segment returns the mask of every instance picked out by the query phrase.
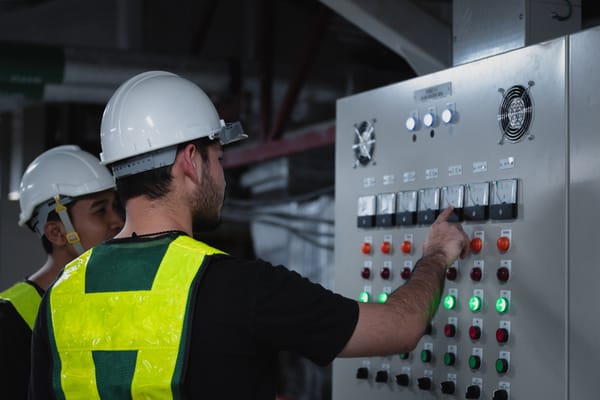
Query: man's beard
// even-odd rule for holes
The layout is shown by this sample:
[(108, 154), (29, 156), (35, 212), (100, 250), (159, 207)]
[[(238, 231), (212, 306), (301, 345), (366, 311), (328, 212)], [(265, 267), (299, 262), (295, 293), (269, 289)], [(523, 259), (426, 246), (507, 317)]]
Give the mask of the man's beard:
[(223, 203), (223, 196), (217, 188), (208, 172), (208, 163), (206, 163), (205, 168), (202, 169), (202, 185), (198, 187), (193, 199), (192, 218), (192, 228), (193, 232), (206, 232), (211, 231), (218, 227), (221, 221), (220, 209)]

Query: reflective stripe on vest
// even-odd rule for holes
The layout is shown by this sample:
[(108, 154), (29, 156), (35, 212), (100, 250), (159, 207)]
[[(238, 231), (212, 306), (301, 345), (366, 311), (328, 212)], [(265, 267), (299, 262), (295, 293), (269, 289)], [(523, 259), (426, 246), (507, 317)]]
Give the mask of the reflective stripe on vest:
[(187, 304), (192, 288), (192, 283), (199, 272), (205, 256), (222, 252), (185, 236), (179, 236), (170, 243), (157, 271), (150, 290), (85, 293), (85, 279), (87, 264), (93, 250), (87, 252), (66, 267), (63, 273), (50, 292), (50, 311), (54, 338), (61, 364), (60, 385), (65, 398), (100, 399), (93, 356), (99, 352), (134, 352), (135, 364), (130, 391), (132, 399), (142, 398), (173, 399), (172, 386), (176, 388), (178, 377), (174, 377), (187, 311)]
[(20, 282), (0, 293), (0, 299), (8, 300), (27, 324), (32, 331), (33, 328), (41, 300), (41, 296), (35, 287), (25, 282)]

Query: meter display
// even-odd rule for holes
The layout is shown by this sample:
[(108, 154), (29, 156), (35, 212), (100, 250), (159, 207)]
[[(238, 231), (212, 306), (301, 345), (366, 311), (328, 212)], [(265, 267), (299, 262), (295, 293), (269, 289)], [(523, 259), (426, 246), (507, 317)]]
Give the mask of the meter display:
[(396, 193), (384, 193), (377, 196), (377, 205), (376, 226), (393, 226), (394, 222), (396, 206)]
[(483, 182), (479, 183), (466, 184), (465, 188), (465, 194), (464, 219), (469, 220), (483, 220), (488, 218), (489, 212), (489, 182)]
[(491, 182), (490, 203), (490, 217), (493, 219), (513, 219), (517, 217), (517, 179), (506, 179), (504, 180), (499, 180)]
[(373, 227), (375, 223), (376, 205), (376, 199), (375, 195), (370, 195), (366, 196), (362, 196), (358, 198), (357, 226), (361, 228)]
[(420, 224), (429, 224), (433, 223), (439, 212), (439, 188), (428, 188), (419, 190), (418, 197), (418, 203), (417, 222)]
[(457, 222), (462, 221), (463, 217), (464, 191), (464, 185), (454, 185), (452, 186), (446, 186), (441, 188), (441, 208), (442, 210), (450, 206), (454, 209), (448, 220), (452, 222)]
[(411, 191), (402, 191), (397, 194), (397, 200), (396, 223), (398, 225), (413, 225), (416, 223), (417, 201), (417, 193), (416, 189)]

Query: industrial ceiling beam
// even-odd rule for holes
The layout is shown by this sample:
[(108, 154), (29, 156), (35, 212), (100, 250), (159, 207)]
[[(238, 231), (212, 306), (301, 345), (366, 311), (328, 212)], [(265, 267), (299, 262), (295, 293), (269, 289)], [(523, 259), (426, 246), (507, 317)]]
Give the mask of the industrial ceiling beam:
[(451, 64), (452, 49), (451, 42), (451, 27), (445, 25), (437, 19), (428, 14), (409, 0), (319, 0), (324, 4), (405, 59), (418, 75), (422, 75), (448, 68)]

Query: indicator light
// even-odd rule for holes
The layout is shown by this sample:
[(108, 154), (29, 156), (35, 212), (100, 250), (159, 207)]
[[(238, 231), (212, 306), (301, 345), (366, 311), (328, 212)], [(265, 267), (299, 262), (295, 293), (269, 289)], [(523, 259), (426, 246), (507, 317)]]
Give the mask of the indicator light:
[(496, 340), (500, 343), (505, 343), (507, 342), (509, 337), (509, 333), (507, 329), (503, 328), (498, 328), (496, 331)]
[(410, 241), (406, 240), (402, 243), (401, 247), (401, 251), (405, 254), (411, 254), (412, 244)]
[(472, 296), (469, 300), (469, 308), (472, 312), (476, 312), (480, 310), (482, 305), (482, 302), (480, 297), (478, 296)]
[(371, 244), (367, 242), (364, 242), (362, 245), (362, 246), (361, 250), (363, 254), (367, 254), (367, 255), (371, 253)]
[(417, 121), (415, 117), (413, 116), (409, 117), (408, 117), (405, 123), (407, 130), (412, 131), (416, 128), (417, 124)]
[(369, 279), (371, 274), (371, 269), (367, 267), (364, 267), (361, 271), (361, 275), (363, 279)]
[(471, 269), (470, 275), (471, 279), (476, 282), (477, 282), (481, 281), (482, 277), (482, 269), (479, 267), (475, 267)]
[(449, 294), (445, 296), (443, 300), (443, 304), (445, 309), (450, 310), (454, 309), (456, 305), (456, 299), (454, 295), (451, 295)]
[(456, 280), (458, 272), (458, 271), (455, 267), (451, 267), (447, 269), (446, 273), (446, 277), (449, 281), (453, 281)]
[(469, 367), (472, 369), (479, 369), (481, 365), (481, 358), (477, 355), (471, 355), (468, 360)]
[(435, 121), (435, 117), (433, 113), (429, 112), (423, 116), (423, 124), (427, 127), (432, 127)]
[(501, 282), (505, 282), (509, 279), (510, 273), (509, 269), (505, 267), (500, 267), (497, 271), (497, 275), (496, 273), (497, 279)]
[(499, 297), (496, 301), (496, 309), (498, 313), (504, 313), (508, 310), (509, 304), (509, 300), (504, 297)]
[(509, 250), (510, 246), (510, 240), (509, 238), (505, 236), (501, 236), (497, 241), (497, 247), (500, 252), (505, 252)]
[(432, 354), (430, 350), (426, 349), (425, 349), (421, 351), (420, 356), (422, 362), (430, 362), (432, 358)]
[(386, 267), (383, 267), (380, 273), (381, 278), (385, 280), (388, 280), (390, 277), (391, 273), (390, 268)]
[(483, 243), (481, 239), (482, 238), (476, 237), (470, 241), (470, 250), (474, 253), (478, 253), (481, 251), (483, 244)]
[(364, 291), (360, 293), (358, 298), (359, 302), (366, 303), (368, 303), (370, 300), (370, 296), (369, 292), (365, 291)]
[(409, 352), (399, 353), (399, 358), (402, 360), (407, 360), (409, 357)]
[(503, 358), (499, 358), (496, 360), (495, 367), (496, 371), (501, 374), (506, 373), (508, 370), (509, 364), (507, 360)]
[(453, 324), (452, 324), (449, 323), (444, 326), (444, 335), (447, 337), (454, 337), (456, 333), (456, 326)]
[(391, 243), (388, 241), (384, 241), (381, 245), (381, 247), (380, 248), (382, 253), (386, 254), (390, 254), (391, 250)]
[(446, 366), (450, 366), (454, 365), (456, 361), (456, 357), (454, 353), (450, 352), (446, 352), (444, 355), (444, 363)]
[(451, 122), (452, 122), (454, 115), (453, 111), (451, 109), (447, 108), (443, 110), (441, 114), (442, 121), (447, 124)]
[(469, 337), (473, 340), (479, 339), (481, 336), (481, 328), (478, 326), (477, 326), (474, 325), (469, 328)]
[(379, 294), (378, 298), (378, 302), (380, 303), (384, 303), (388, 300), (389, 296), (390, 295), (386, 292), (383, 292)]
[(407, 267), (406, 267), (404, 268), (403, 268), (400, 274), (402, 279), (407, 280), (410, 278), (411, 274), (411, 269)]

